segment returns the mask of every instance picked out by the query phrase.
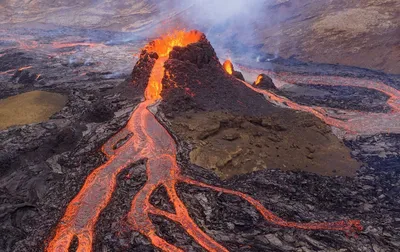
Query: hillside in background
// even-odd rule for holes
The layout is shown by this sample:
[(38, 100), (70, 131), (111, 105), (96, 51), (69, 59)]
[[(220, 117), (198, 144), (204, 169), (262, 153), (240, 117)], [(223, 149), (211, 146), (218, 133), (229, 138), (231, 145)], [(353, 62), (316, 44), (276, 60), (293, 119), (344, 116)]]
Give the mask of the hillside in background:
[[(349, 0), (273, 0), (257, 1), (257, 14), (253, 15), (248, 13), (244, 14), (235, 22), (235, 16), (223, 19), (224, 23), (210, 25), (197, 17), (209, 15), (200, 5), (198, 0), (188, 1), (184, 3), (177, 1), (153, 1), (149, 0), (129, 2), (123, 1), (51, 1), (47, 0), (35, 1), (24, 1), (4, 0), (0, 5), (0, 28), (21, 27), (27, 27), (38, 28), (46, 26), (83, 28), (109, 30), (127, 32), (149, 32), (155, 36), (164, 31), (166, 22), (172, 27), (192, 29), (196, 28), (206, 31), (212, 31), (227, 39), (232, 39), (248, 46), (254, 46), (269, 54), (276, 54), (284, 58), (293, 57), (302, 61), (311, 62), (350, 65), (382, 71), (394, 74), (400, 74), (400, 2), (396, 0), (367, 0), (363, 1)], [(237, 29), (237, 23), (244, 19), (250, 20), (243, 29)], [(218, 19), (218, 12), (212, 14)], [(246, 30), (254, 31), (251, 35)]]

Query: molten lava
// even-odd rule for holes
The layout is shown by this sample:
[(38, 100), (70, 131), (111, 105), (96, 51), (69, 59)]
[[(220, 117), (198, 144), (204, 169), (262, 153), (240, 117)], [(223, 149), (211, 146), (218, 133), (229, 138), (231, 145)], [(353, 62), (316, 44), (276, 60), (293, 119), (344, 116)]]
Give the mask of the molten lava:
[(233, 65), (231, 61), (230, 60), (226, 60), (223, 64), (223, 67), (228, 74), (232, 75), (233, 73)]
[(162, 85), (161, 81), (164, 75), (164, 62), (168, 59), (170, 51), (176, 46), (183, 47), (189, 44), (199, 41), (201, 37), (201, 33), (194, 31), (189, 32), (179, 31), (175, 31), (175, 32), (160, 39), (155, 40), (144, 48), (149, 52), (155, 52), (159, 57), (154, 66), (150, 77), (149, 82), (145, 91), (145, 98), (149, 100), (155, 100), (161, 98)]
[[(134, 197), (126, 219), (132, 228), (148, 238), (153, 245), (163, 251), (181, 251), (183, 250), (168, 242), (157, 234), (156, 228), (150, 219), (149, 214), (159, 215), (180, 224), (185, 231), (200, 245), (208, 251), (229, 251), (199, 228), (195, 222), (190, 216), (187, 209), (177, 193), (176, 184), (181, 182), (211, 189), (219, 192), (237, 196), (247, 201), (259, 211), (266, 220), (274, 224), (282, 226), (313, 230), (338, 230), (350, 233), (362, 230), (359, 220), (340, 221), (329, 223), (298, 223), (283, 220), (265, 208), (262, 204), (251, 197), (243, 193), (198, 182), (182, 174), (176, 160), (177, 151), (174, 140), (167, 131), (147, 108), (155, 104), (157, 99), (161, 98), (161, 82), (164, 75), (163, 65), (174, 46), (185, 46), (201, 39), (202, 34), (198, 32), (188, 32), (178, 31), (148, 45), (145, 49), (159, 54), (159, 58), (153, 68), (151, 74), (145, 94), (146, 100), (139, 104), (133, 113), (126, 126), (103, 145), (102, 151), (106, 156), (108, 161), (94, 170), (87, 178), (80, 191), (68, 205), (62, 218), (56, 227), (54, 236), (47, 245), (46, 250), (50, 252), (68, 251), (72, 240), (76, 237), (78, 241), (77, 252), (91, 251), (94, 235), (94, 228), (101, 212), (109, 203), (116, 186), (116, 178), (120, 172), (131, 164), (146, 158), (146, 171), (148, 180), (141, 190)], [(167, 212), (157, 208), (150, 203), (150, 196), (159, 186), (164, 186), (175, 209), (175, 213)], [(132, 135), (122, 146), (115, 148), (116, 144)]]
[(16, 69), (11, 69), (6, 71), (0, 72), (0, 76), (1, 75), (13, 74), (14, 71), (15, 73)]
[(262, 80), (263, 76), (262, 78), (262, 75), (258, 75), (258, 76), (255, 82), (255, 85), (259, 85)]
[(18, 71), (22, 71), (25, 70), (30, 69), (33, 67), (31, 66), (26, 66), (19, 68)]
[(353, 135), (358, 134), (398, 133), (400, 133), (400, 91), (379, 81), (346, 77), (330, 76), (308, 76), (282, 72), (276, 73), (271, 71), (263, 70), (248, 69), (244, 66), (240, 66), (241, 69), (246, 69), (247, 72), (261, 72), (274, 78), (278, 82), (282, 82), (285, 84), (294, 84), (299, 83), (312, 85), (343, 86), (359, 87), (376, 90), (389, 96), (387, 104), (391, 107), (392, 111), (388, 113), (369, 113), (357, 111), (350, 111), (349, 115), (341, 115), (341, 118), (330, 116), (326, 108), (314, 106), (312, 107), (298, 104), (285, 97), (279, 96), (272, 92), (265, 90), (261, 90), (252, 86), (245, 82), (242, 82), (256, 92), (264, 94), (267, 99), (272, 102), (289, 107), (293, 109), (311, 113), (330, 125), (343, 129), (349, 134)]

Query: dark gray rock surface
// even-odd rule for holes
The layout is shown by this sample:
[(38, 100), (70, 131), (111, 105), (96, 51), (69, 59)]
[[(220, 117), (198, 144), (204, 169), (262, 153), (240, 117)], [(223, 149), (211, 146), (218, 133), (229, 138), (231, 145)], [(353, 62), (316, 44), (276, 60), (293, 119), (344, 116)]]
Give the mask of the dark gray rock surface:
[[(63, 213), (67, 204), (79, 190), (87, 175), (105, 160), (98, 148), (125, 124), (130, 114), (142, 97), (127, 80), (135, 61), (123, 52), (115, 57), (104, 55), (104, 59), (88, 60), (88, 64), (69, 64), (70, 56), (50, 57), (41, 51), (24, 50), (17, 48), (6, 48), (0, 47), (0, 71), (12, 71), (8, 74), (0, 74), (0, 99), (35, 89), (62, 93), (68, 96), (68, 104), (47, 122), (10, 128), (0, 132), (0, 251), (41, 251), (53, 228)], [(189, 164), (187, 158), (190, 147), (177, 138), (179, 150), (178, 160), (184, 174), (197, 180), (247, 193), (261, 202), (266, 207), (284, 219), (302, 222), (333, 221), (344, 219), (360, 219), (365, 229), (356, 237), (348, 237), (341, 232), (300, 230), (275, 226), (263, 220), (257, 211), (246, 202), (236, 197), (185, 184), (179, 184), (178, 193), (188, 207), (191, 216), (202, 229), (231, 251), (400, 251), (400, 136), (395, 134), (380, 135), (359, 137), (346, 143), (353, 151), (354, 157), (365, 163), (355, 178), (325, 177), (303, 172), (285, 172), (278, 170), (264, 170), (222, 181), (212, 172)], [(97, 224), (94, 251), (155, 251), (147, 239), (127, 226), (125, 219), (132, 198), (146, 180), (145, 168), (141, 162), (121, 172), (112, 201), (103, 212)], [(163, 218), (152, 216), (160, 235), (187, 251), (204, 251), (201, 247), (177, 225)], [(330, 73), (349, 75), (361, 75), (382, 79), (387, 78), (380, 73), (376, 74), (367, 70), (313, 65), (309, 66), (292, 64), (280, 67), (302, 71)], [(28, 76), (41, 74), (42, 79), (27, 82), (13, 81), (12, 77), (21, 67), (31, 65)], [(169, 211), (174, 211), (161, 188), (152, 197), (152, 204)], [(125, 71), (105, 70), (116, 63), (130, 62)], [(73, 47), (75, 55), (89, 55), (89, 48)], [(391, 77), (391, 86), (399, 86), (398, 77)], [(121, 52), (121, 47), (110, 47), (111, 54)], [(168, 127), (168, 121), (159, 113), (158, 119)]]

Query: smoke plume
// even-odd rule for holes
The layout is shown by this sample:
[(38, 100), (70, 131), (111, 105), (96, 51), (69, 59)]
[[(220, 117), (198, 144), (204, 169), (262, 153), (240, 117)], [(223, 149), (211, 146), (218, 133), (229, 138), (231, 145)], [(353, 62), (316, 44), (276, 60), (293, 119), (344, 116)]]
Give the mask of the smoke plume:
[(263, 40), (262, 35), (259, 31), (259, 27), (267, 26), (273, 22), (268, 19), (268, 6), (273, 0), (232, 0), (228, 1), (222, 0), (188, 0), (184, 1), (166, 1), (158, 3), (158, 9), (171, 13), (171, 18), (167, 21), (168, 25), (162, 24), (162, 30), (156, 33), (165, 33), (166, 30), (179, 28), (194, 29), (198, 29), (205, 33), (217, 51), (221, 58), (225, 58), (230, 57), (234, 54), (250, 53), (251, 49), (257, 47), (256, 43)]

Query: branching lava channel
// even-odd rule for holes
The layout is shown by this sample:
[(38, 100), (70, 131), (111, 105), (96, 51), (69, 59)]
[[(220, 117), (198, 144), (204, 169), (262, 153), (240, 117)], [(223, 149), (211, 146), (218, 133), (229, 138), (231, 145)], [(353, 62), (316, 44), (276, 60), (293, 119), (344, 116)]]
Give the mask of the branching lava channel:
[[(145, 185), (134, 197), (127, 219), (131, 227), (148, 238), (154, 246), (164, 251), (183, 251), (156, 234), (156, 229), (149, 217), (149, 213), (162, 216), (180, 224), (187, 233), (199, 244), (208, 251), (229, 251), (203, 231), (189, 215), (188, 210), (178, 196), (176, 189), (176, 183), (182, 182), (237, 196), (247, 201), (257, 209), (267, 221), (280, 226), (314, 230), (322, 229), (327, 230), (339, 230), (347, 233), (363, 230), (358, 220), (341, 221), (330, 223), (299, 223), (286, 221), (278, 217), (268, 210), (260, 203), (248, 195), (239, 192), (202, 183), (181, 175), (176, 159), (176, 147), (173, 139), (147, 108), (155, 103), (161, 96), (162, 87), (161, 83), (164, 73), (163, 65), (174, 46), (179, 46), (183, 47), (200, 39), (202, 34), (195, 31), (190, 32), (179, 31), (152, 42), (145, 49), (157, 53), (159, 57), (154, 66), (145, 93), (145, 101), (139, 104), (129, 120), (127, 126), (106, 142), (102, 150), (109, 160), (94, 170), (87, 178), (80, 191), (68, 205), (64, 214), (55, 229), (54, 235), (47, 244), (46, 251), (51, 252), (67, 251), (75, 236), (78, 241), (77, 252), (92, 251), (95, 225), (102, 210), (108, 205), (116, 186), (117, 175), (130, 164), (142, 159), (146, 159), (146, 170), (148, 179)], [(150, 197), (154, 190), (162, 185), (165, 187), (175, 210), (174, 214), (161, 210), (150, 204)], [(118, 141), (130, 135), (134, 135), (126, 143), (117, 149), (113, 148)]]

